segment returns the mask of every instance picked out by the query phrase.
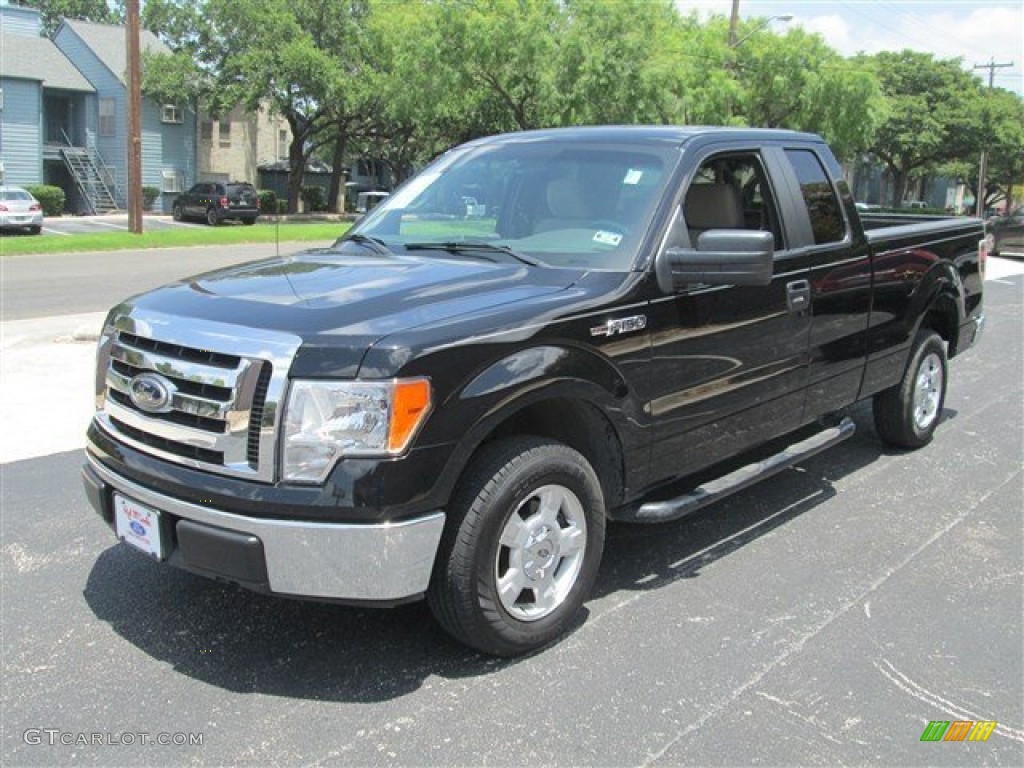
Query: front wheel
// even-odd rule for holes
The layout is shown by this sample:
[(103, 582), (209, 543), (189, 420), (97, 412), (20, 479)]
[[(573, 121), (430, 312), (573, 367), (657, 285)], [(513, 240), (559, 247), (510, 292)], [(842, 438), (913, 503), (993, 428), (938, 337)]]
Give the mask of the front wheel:
[(947, 361), (945, 347), (937, 333), (923, 328), (917, 335), (907, 368), (899, 384), (876, 395), (873, 404), (875, 426), (880, 438), (888, 444), (903, 448), (919, 448), (929, 443), (940, 420), (947, 387)]
[(518, 655), (546, 645), (568, 631), (595, 581), (603, 547), (605, 522), (603, 493), (595, 472), (582, 455), (565, 445), (533, 437), (513, 437), (489, 444), (472, 464), (454, 496), (428, 594), (431, 609), (441, 625), (457, 639), (486, 653), (503, 656)]
[(181, 222), (184, 218), (182, 206), (179, 204), (174, 204), (172, 211), (172, 217), (174, 221)]

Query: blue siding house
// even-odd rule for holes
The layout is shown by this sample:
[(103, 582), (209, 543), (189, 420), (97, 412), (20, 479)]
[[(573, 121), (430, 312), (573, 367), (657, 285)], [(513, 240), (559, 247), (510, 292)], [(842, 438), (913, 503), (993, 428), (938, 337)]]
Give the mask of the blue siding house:
[(95, 89), (50, 40), (40, 37), (39, 13), (33, 9), (0, 3), (0, 147), (0, 177), (5, 183), (23, 185), (47, 183), (63, 187), (67, 195), (66, 208), (74, 212), (88, 206), (83, 193), (71, 178), (66, 165), (58, 155), (56, 164), (48, 160), (49, 147), (84, 142), (88, 115), (95, 110)]
[[(65, 19), (55, 34), (54, 43), (80, 71), (96, 91), (96, 110), (89, 122), (86, 149), (101, 159), (109, 174), (118, 206), (125, 206), (124, 190), (127, 182), (127, 89), (126, 85), (127, 53), (124, 27)], [(194, 111), (185, 105), (158, 104), (144, 97), (142, 105), (142, 184), (162, 190), (154, 209), (169, 211), (174, 197), (194, 183), (196, 176), (196, 117)], [(170, 52), (151, 32), (143, 30), (140, 39), (141, 49), (156, 52)]]

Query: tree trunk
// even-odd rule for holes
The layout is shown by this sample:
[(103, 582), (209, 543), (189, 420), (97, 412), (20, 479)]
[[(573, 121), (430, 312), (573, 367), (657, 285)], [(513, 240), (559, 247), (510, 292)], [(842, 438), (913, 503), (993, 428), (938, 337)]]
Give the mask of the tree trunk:
[(334, 148), (332, 159), (332, 174), (330, 182), (327, 203), (329, 212), (335, 213), (339, 212), (338, 199), (342, 184), (345, 179), (344, 168), (345, 157), (347, 150), (348, 131), (343, 121), (339, 121), (336, 130)]
[(297, 213), (304, 175), (306, 156), (304, 149), (304, 137), (293, 131), (293, 137), (289, 149), (288, 201), (288, 213)]
[(893, 203), (894, 207), (899, 208), (903, 207), (908, 184), (908, 174), (904, 171), (900, 169), (892, 169), (893, 185)]

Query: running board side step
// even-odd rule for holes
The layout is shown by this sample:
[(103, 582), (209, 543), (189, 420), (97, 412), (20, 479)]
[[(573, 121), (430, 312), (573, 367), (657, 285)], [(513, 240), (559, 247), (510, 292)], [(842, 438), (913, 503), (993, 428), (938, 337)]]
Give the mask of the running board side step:
[(646, 503), (629, 512), (616, 514), (616, 519), (639, 523), (658, 523), (676, 520), (699, 510), (708, 505), (788, 468), (851, 437), (856, 429), (855, 423), (847, 416), (837, 425), (823, 430), (801, 441), (791, 445), (763, 460), (740, 468), (730, 473), (702, 484), (690, 492), (673, 499)]

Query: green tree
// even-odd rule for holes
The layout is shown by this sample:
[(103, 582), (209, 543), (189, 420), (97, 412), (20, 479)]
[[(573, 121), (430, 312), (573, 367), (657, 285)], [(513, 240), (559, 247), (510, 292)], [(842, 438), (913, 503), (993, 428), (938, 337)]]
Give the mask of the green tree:
[(687, 80), (684, 75), (690, 63), (686, 56), (687, 28), (671, 0), (619, 0), (615, 2), (596, 2), (592, 0), (566, 0), (564, 30), (558, 39), (555, 77), (559, 98), (552, 117), (561, 125), (589, 124), (667, 123), (681, 121)]
[[(744, 34), (741, 27), (739, 39), (741, 43), (733, 51), (737, 76), (742, 87), (738, 111), (744, 121), (751, 126), (790, 129), (818, 133), (827, 140), (838, 157), (848, 158), (867, 148), (885, 112), (882, 97), (876, 77), (863, 67), (851, 66), (817, 34), (811, 34), (800, 28), (790, 29), (783, 37), (764, 31)], [(749, 23), (755, 28), (764, 21)]]
[(986, 182), (983, 199), (986, 210), (1006, 198), (1008, 207), (1013, 207), (1013, 185), (1024, 182), (1024, 101), (1016, 94), (1007, 90), (982, 88), (977, 92), (977, 99), (970, 111), (970, 119), (966, 128), (967, 142), (972, 152), (966, 156), (943, 166), (940, 170), (948, 175), (954, 175), (966, 185), (976, 201), (979, 195), (979, 159), (982, 148), (988, 149)]
[(882, 52), (870, 57), (859, 57), (854, 64), (872, 68), (880, 83), (885, 100), (885, 113), (872, 145), (872, 152), (886, 164), (893, 179), (895, 204), (902, 205), (910, 181), (943, 164), (977, 155), (968, 127), (972, 120), (971, 112), (978, 102), (980, 82), (963, 70), (959, 60), (938, 60), (929, 54), (905, 50), (900, 52)]
[(110, 8), (105, 0), (30, 0), (25, 4), (37, 8), (41, 13), (43, 29), (46, 36), (52, 36), (60, 25), (63, 18), (75, 19), (105, 23), (118, 23), (120, 19)]

